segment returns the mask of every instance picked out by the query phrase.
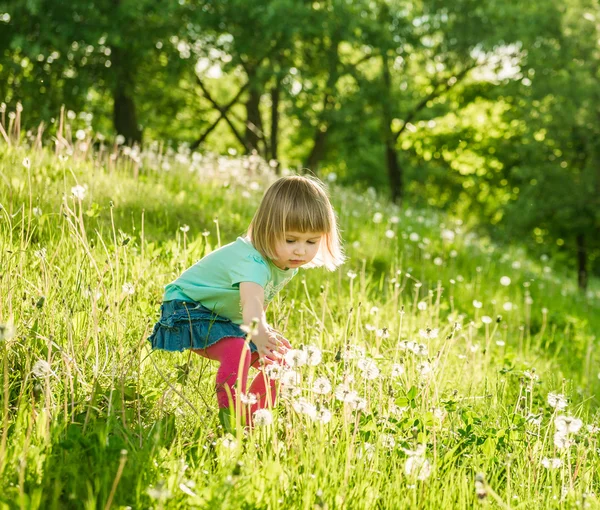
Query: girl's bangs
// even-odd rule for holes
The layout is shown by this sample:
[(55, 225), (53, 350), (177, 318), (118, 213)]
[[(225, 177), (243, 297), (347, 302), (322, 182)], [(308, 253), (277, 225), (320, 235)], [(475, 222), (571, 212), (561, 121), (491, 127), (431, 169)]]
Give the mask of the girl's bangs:
[(319, 204), (318, 206), (308, 207), (293, 207), (288, 210), (285, 218), (284, 231), (294, 231), (302, 233), (310, 232), (325, 233), (329, 232), (331, 227), (329, 216), (327, 209)]

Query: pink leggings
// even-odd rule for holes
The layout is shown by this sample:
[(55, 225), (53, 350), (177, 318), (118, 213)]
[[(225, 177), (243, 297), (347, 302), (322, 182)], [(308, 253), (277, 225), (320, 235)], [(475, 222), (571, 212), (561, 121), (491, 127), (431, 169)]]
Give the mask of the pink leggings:
[[(258, 353), (251, 353), (249, 347), (245, 346), (245, 339), (236, 337), (226, 337), (205, 349), (195, 349), (194, 352), (206, 358), (220, 362), (216, 377), (216, 388), (218, 404), (220, 409), (229, 408), (231, 402), (235, 409), (236, 396), (236, 385), (239, 373), (242, 354), (244, 354), (244, 360), (242, 364), (241, 383), (241, 390), (245, 395), (249, 369), (250, 365), (258, 369)], [(249, 407), (249, 417), (257, 410), (268, 406), (269, 402), (267, 395), (267, 383), (270, 387), (271, 402), (274, 406), (276, 398), (276, 381), (267, 378), (262, 369), (256, 376), (247, 392), (256, 395), (257, 402)], [(230, 401), (228, 391), (225, 387), (229, 389), (233, 402)]]

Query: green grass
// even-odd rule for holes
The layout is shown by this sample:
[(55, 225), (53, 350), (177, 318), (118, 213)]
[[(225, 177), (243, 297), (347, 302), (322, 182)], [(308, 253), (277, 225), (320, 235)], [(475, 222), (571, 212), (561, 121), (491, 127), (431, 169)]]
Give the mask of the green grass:
[[(272, 175), (255, 160), (194, 159), (184, 153), (162, 156), (155, 150), (133, 154), (112, 158), (84, 155), (76, 147), (71, 155), (0, 145), (0, 324), (5, 325), (0, 342), (0, 508), (297, 508), (301, 509), (462, 508), (477, 506), (475, 475), (483, 474), (481, 505), (493, 508), (598, 507), (599, 467), (596, 432), (586, 426), (598, 426), (599, 359), (595, 336), (600, 329), (600, 294), (595, 286), (585, 299), (563, 272), (548, 261), (529, 261), (518, 247), (499, 247), (468, 232), (459, 220), (424, 210), (398, 209), (370, 193), (361, 196), (334, 186), (331, 195), (340, 219), (348, 260), (338, 271), (303, 270), (269, 307), (269, 319), (298, 348), (312, 344), (323, 351), (321, 364), (297, 368), (302, 381), (277, 404), (272, 425), (224, 437), (219, 425), (213, 386), (216, 366), (198, 356), (150, 351), (146, 339), (156, 318), (164, 285), (207, 252), (242, 235)], [(570, 447), (561, 449), (554, 446), (555, 417), (564, 414), (584, 420)], [(570, 402), (563, 412), (548, 405), (547, 393), (564, 393)], [(332, 392), (343, 382), (357, 395), (353, 402), (341, 402)], [(312, 391), (315, 378), (327, 376), (334, 390), (325, 396)], [(311, 404), (332, 414), (328, 424), (312, 418)], [(424, 345), (429, 352), (423, 356), (405, 349), (410, 340)], [(77, 183), (88, 186), (84, 200), (73, 199), (71, 190)], [(560, 458), (560, 468), (546, 469), (543, 458)], [(393, 378), (393, 365), (402, 364), (403, 373)], [(297, 399), (305, 398), (303, 413)]]

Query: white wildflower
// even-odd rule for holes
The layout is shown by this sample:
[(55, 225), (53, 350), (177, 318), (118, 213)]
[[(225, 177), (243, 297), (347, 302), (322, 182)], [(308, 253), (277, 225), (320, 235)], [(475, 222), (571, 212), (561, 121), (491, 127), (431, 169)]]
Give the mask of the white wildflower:
[(550, 406), (560, 411), (564, 410), (567, 406), (567, 400), (565, 395), (551, 392), (547, 396), (547, 401)]
[(419, 330), (419, 334), (422, 338), (429, 339), (433, 339), (437, 338), (439, 333), (439, 329), (438, 328), (434, 328), (432, 329), (428, 327), (429, 328), (421, 329)]
[(475, 300), (473, 300), (473, 306), (478, 309), (480, 309), (482, 306), (482, 302)]
[(315, 420), (320, 422), (324, 424), (329, 423), (331, 420), (332, 416), (331, 412), (328, 409), (324, 408), (320, 408), (316, 413)]
[(481, 317), (481, 319), (484, 324), (488, 324), (492, 323), (492, 318), (488, 316), (485, 315)]
[(429, 461), (423, 457), (419, 456), (411, 456), (407, 458), (405, 465), (405, 474), (410, 477), (415, 477), (419, 480), (423, 481), (429, 477), (431, 473), (431, 465)]
[(557, 431), (566, 434), (575, 434), (579, 431), (583, 424), (582, 420), (574, 417), (562, 415), (555, 418), (555, 426)]
[(247, 394), (241, 393), (240, 396), (240, 400), (243, 404), (248, 405), (253, 405), (257, 403), (258, 401), (257, 395), (253, 393), (249, 393)]
[(7, 341), (13, 338), (15, 334), (15, 330), (13, 324), (9, 323), (7, 324), (0, 324), (0, 342), (3, 341)]
[(124, 294), (128, 295), (132, 295), (135, 293), (135, 289), (133, 285), (130, 283), (127, 282), (122, 285), (122, 290)]
[(79, 200), (83, 200), (84, 199), (87, 192), (87, 185), (77, 185), (71, 188), (71, 193), (73, 197)]
[(37, 378), (43, 379), (53, 375), (53, 372), (50, 365), (47, 361), (43, 360), (38, 360), (34, 365), (32, 369), (32, 374)]
[(352, 401), (349, 403), (352, 409), (360, 411), (366, 409), (367, 402), (365, 398), (360, 397), (357, 395), (355, 395)]
[(547, 469), (555, 469), (560, 468), (562, 464), (562, 460), (559, 458), (550, 458), (544, 457), (541, 462), (542, 466)]
[(428, 361), (424, 361), (424, 362), (418, 364), (416, 367), (417, 370), (423, 378), (427, 377), (432, 373), (433, 369), (432, 365)]
[(554, 434), (554, 445), (559, 449), (565, 449), (570, 448), (574, 444), (573, 440), (569, 438), (569, 436), (559, 431)]
[(505, 286), (509, 286), (511, 284), (511, 280), (510, 277), (506, 276), (502, 276), (500, 280), (501, 285)]
[(414, 346), (413, 351), (416, 355), (421, 356), (428, 356), (429, 353), (427, 345), (426, 345), (422, 343)]
[(336, 399), (346, 403), (350, 403), (354, 401), (358, 396), (356, 391), (352, 390), (345, 384), (339, 384), (336, 388), (334, 394)]
[(392, 367), (391, 376), (395, 378), (400, 377), (405, 371), (405, 367), (401, 364), (393, 364)]
[(312, 388), (314, 393), (320, 394), (324, 395), (330, 393), (332, 388), (330, 381), (325, 377), (318, 377), (314, 382)]
[(360, 359), (357, 364), (358, 367), (361, 371), (364, 378), (368, 380), (372, 380), (376, 379), (379, 375), (380, 371), (375, 361), (369, 358)]
[(375, 334), (377, 338), (389, 338), (389, 332), (387, 328), (382, 328), (380, 329), (376, 329)]
[(273, 421), (273, 417), (271, 412), (267, 409), (257, 409), (253, 414), (253, 421), (256, 426), (267, 426), (271, 425)]
[(312, 419), (315, 419), (317, 415), (316, 407), (304, 398), (300, 398), (292, 403), (292, 406), (295, 411), (300, 414), (304, 414), (308, 416)]
[(276, 380), (280, 379), (281, 375), (283, 371), (283, 367), (279, 364), (277, 363), (274, 363), (267, 365), (264, 367), (264, 371), (266, 375), (269, 379)]
[(423, 311), (425, 311), (427, 308), (427, 303), (424, 301), (420, 301), (417, 305), (418, 310)]
[(383, 217), (382, 213), (378, 212), (376, 212), (373, 217), (373, 219), (372, 221), (377, 224), (382, 222)]
[(31, 165), (31, 162), (29, 158), (27, 157), (25, 158), (24, 158), (22, 163), (23, 165), (26, 169), (29, 169)]
[(317, 347), (313, 345), (310, 345), (303, 347), (303, 351), (305, 351), (307, 356), (307, 364), (310, 366), (316, 366), (320, 364), (322, 360), (322, 354), (321, 350)]
[(288, 366), (292, 367), (299, 367), (307, 364), (308, 359), (308, 355), (306, 351), (297, 349), (291, 349), (284, 354), (284, 359)]
[(297, 372), (293, 370), (285, 370), (281, 375), (281, 385), (289, 387), (298, 387), (301, 383), (301, 375)]
[(383, 434), (381, 437), (381, 443), (384, 448), (386, 448), (390, 449), (394, 448), (396, 443), (394, 438), (392, 435), (388, 434)]

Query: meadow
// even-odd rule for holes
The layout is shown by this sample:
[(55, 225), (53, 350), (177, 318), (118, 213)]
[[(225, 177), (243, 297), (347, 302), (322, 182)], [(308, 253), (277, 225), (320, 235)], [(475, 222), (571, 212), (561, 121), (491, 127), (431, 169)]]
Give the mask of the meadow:
[(600, 508), (598, 431), (600, 292), (595, 281), (585, 296), (578, 291), (573, 277), (547, 257), (532, 261), (519, 246), (496, 246), (460, 220), (434, 211), (395, 206), (371, 190), (360, 194), (328, 182), (341, 227), (348, 261), (334, 273), (321, 269), (302, 270), (271, 305), (267, 317), (293, 344), (292, 369), (281, 372), (281, 402), (251, 430), (238, 427), (233, 435), (225, 434), (219, 424), (214, 388), (215, 364), (189, 353), (151, 352), (146, 338), (156, 320), (164, 285), (205, 254), (243, 234), (266, 186), (276, 177), (270, 165), (255, 157), (220, 157), (150, 144), (142, 151), (121, 146), (101, 146), (85, 132), (43, 148), (0, 142), (0, 509), (101, 508), (314, 509), (469, 508)]

